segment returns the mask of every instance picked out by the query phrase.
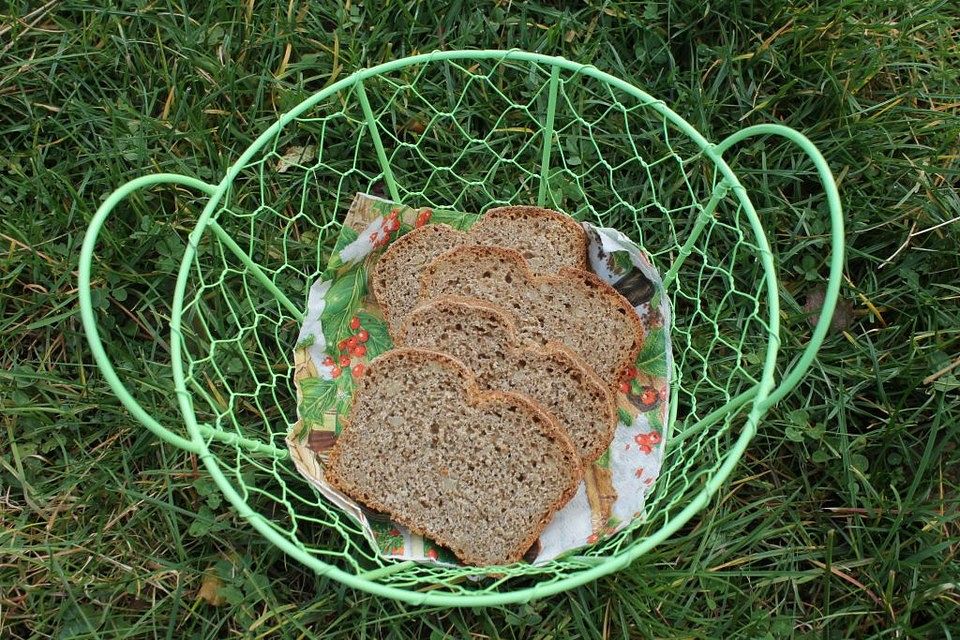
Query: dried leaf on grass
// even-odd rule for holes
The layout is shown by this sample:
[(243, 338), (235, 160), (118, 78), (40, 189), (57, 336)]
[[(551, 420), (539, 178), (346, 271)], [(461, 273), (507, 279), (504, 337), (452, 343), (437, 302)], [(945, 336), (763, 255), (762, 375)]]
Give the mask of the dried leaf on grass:
[(308, 145), (304, 147), (298, 146), (288, 147), (278, 161), (276, 168), (277, 173), (284, 173), (292, 167), (299, 165), (303, 165), (310, 162), (316, 158), (316, 145)]
[[(807, 293), (805, 303), (802, 308), (811, 326), (815, 326), (819, 321), (825, 298), (825, 288), (821, 286), (811, 290)], [(830, 327), (831, 332), (842, 332), (851, 326), (854, 316), (854, 310), (852, 302), (841, 297), (837, 302)]]
[(209, 572), (204, 575), (200, 588), (197, 593), (197, 598), (203, 600), (208, 604), (214, 606), (221, 606), (227, 601), (221, 593), (221, 591), (224, 585), (222, 580), (213, 572)]

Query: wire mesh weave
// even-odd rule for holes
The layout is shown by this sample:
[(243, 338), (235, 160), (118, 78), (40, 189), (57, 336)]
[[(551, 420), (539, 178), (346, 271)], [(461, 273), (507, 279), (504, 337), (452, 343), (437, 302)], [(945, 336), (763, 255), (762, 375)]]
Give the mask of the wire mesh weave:
[[(349, 77), (307, 100), (260, 137), (217, 187), (206, 185), (210, 200), (191, 239), (178, 280), (172, 325), (174, 370), (186, 428), (159, 435), (198, 452), (235, 508), (274, 543), (312, 568), (359, 588), (410, 601), (468, 605), (527, 600), (579, 584), (623, 566), (682, 525), (725, 478), (748, 442), (771, 389), (777, 330), (776, 276), (760, 224), (735, 176), (695, 131), (658, 101), (594, 69), (560, 59), (517, 52), (448, 52), (399, 61)], [(672, 304), (675, 365), (671, 420), (662, 472), (648, 500), (646, 519), (574, 556), (535, 566), (521, 563), (504, 568), (498, 577), (475, 582), (470, 569), (385, 561), (365, 541), (358, 526), (301, 479), (287, 455), (283, 438), (296, 419), (292, 351), (308, 286), (322, 271), (350, 200), (356, 192), (379, 193), (404, 203), (479, 212), (496, 205), (538, 203), (579, 219), (622, 230), (647, 251), (665, 278)]]

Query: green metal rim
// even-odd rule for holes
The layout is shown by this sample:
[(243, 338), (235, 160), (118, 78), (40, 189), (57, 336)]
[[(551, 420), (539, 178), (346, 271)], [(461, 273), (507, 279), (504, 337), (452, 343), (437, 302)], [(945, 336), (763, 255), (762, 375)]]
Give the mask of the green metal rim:
[[(838, 295), (843, 259), (843, 221), (836, 187), (825, 160), (808, 139), (791, 129), (777, 125), (760, 125), (740, 131), (716, 145), (709, 143), (699, 132), (662, 102), (630, 84), (595, 68), (557, 57), (519, 51), (470, 50), (436, 52), (400, 59), (362, 70), (318, 92), (278, 119), (240, 156), (217, 186), (170, 173), (140, 178), (122, 186), (105, 201), (92, 220), (81, 251), (79, 275), (81, 314), (93, 355), (115, 393), (138, 420), (164, 440), (200, 456), (212, 477), (239, 514), (275, 545), (318, 573), (364, 591), (410, 603), (449, 606), (487, 606), (529, 601), (573, 588), (620, 569), (673, 534), (705, 505), (730, 474), (746, 448), (766, 410), (793, 388), (805, 374), (826, 334)], [(215, 456), (208, 449), (203, 430), (193, 410), (191, 395), (186, 386), (181, 349), (181, 319), (189, 271), (200, 237), (204, 233), (217, 206), (247, 161), (263, 148), (274, 134), (302, 113), (331, 95), (361, 83), (368, 78), (417, 64), (462, 59), (531, 62), (551, 67), (555, 75), (561, 70), (598, 79), (647, 104), (693, 140), (714, 164), (741, 204), (757, 240), (760, 260), (766, 276), (769, 339), (760, 380), (748, 400), (753, 402), (744, 427), (716, 473), (692, 501), (655, 534), (595, 566), (552, 583), (517, 590), (482, 594), (460, 595), (405, 590), (376, 582), (373, 575), (353, 574), (323, 562), (301, 550), (277, 533), (261, 515), (251, 509), (224, 475)], [(189, 242), (180, 266), (174, 294), (171, 327), (171, 356), (175, 388), (189, 440), (165, 428), (144, 411), (123, 385), (107, 357), (96, 326), (90, 294), (90, 275), (96, 238), (108, 215), (118, 202), (135, 190), (162, 183), (176, 183), (203, 191), (210, 197), (189, 237)], [(804, 353), (778, 387), (774, 390), (774, 375), (779, 344), (779, 298), (772, 253), (755, 210), (739, 180), (721, 156), (728, 148), (753, 135), (777, 134), (798, 145), (815, 163), (828, 198), (832, 224), (831, 270), (821, 318)]]

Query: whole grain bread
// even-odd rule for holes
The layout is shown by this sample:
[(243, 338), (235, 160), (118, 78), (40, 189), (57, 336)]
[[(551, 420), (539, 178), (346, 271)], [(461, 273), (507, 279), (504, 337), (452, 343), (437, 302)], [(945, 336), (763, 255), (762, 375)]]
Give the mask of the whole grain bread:
[(636, 359), (643, 344), (644, 333), (642, 325), (630, 303), (609, 285), (590, 272), (564, 267), (557, 275), (534, 275), (518, 251), (495, 247), (463, 246), (442, 254), (422, 271), (420, 301), (432, 300), (442, 296), (461, 296), (478, 298), (501, 308), (510, 314), (521, 340), (543, 345), (553, 341), (561, 343), (586, 361), (610, 389), (616, 388)]
[(492, 208), (468, 231), (462, 232), (443, 224), (427, 225), (411, 231), (396, 241), (380, 258), (371, 276), (371, 289), (381, 307), (392, 337), (396, 338), (405, 316), (417, 304), (421, 270), (441, 254), (456, 247), (469, 245), (502, 246), (517, 250), (528, 259), (532, 269), (538, 273), (555, 273), (565, 267), (586, 268), (588, 240), (581, 226), (564, 214), (551, 210), (528, 206)]
[(603, 382), (581, 358), (559, 343), (549, 343), (544, 347), (526, 347), (521, 345), (514, 325), (507, 314), (496, 306), (471, 298), (442, 297), (417, 307), (408, 315), (401, 332), (399, 344), (448, 353), (464, 363), (476, 377), (481, 387), (492, 390), (519, 393), (541, 404), (567, 433), (585, 464), (595, 461), (609, 446), (617, 420), (616, 408), (612, 394)]
[(535, 274), (552, 274), (565, 267), (586, 269), (588, 265), (587, 253), (588, 243), (586, 234), (581, 226), (567, 215), (551, 210), (533, 206), (510, 206), (489, 209), (469, 231), (476, 244), (487, 246), (497, 246), (514, 249), (522, 254)]
[(469, 242), (469, 236), (445, 224), (431, 224), (416, 229), (397, 239), (379, 259), (370, 278), (371, 290), (381, 308), (391, 336), (395, 338), (400, 328), (402, 320), (418, 301), (420, 285), (419, 278), (420, 272), (438, 256), (451, 249)]
[(519, 561), (557, 511), (572, 497), (583, 474), (574, 446), (549, 415), (534, 402), (515, 394), (482, 391), (466, 367), (451, 356), (421, 349), (395, 349), (375, 359), (360, 382), (347, 424), (330, 453), (324, 474), (328, 482), (341, 492), (451, 549), (465, 564), (496, 565)]

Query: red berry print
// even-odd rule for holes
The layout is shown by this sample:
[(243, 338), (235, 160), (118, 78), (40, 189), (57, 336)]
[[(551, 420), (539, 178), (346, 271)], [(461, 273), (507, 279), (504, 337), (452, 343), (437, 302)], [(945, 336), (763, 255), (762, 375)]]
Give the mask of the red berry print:
[(353, 356), (357, 357), (361, 357), (365, 355), (367, 350), (364, 345), (360, 344), (352, 348), (351, 352)]
[(399, 220), (395, 219), (390, 219), (386, 224), (386, 229), (391, 233), (393, 233), (400, 229), (400, 224)]
[(395, 528), (391, 528), (393, 529), (389, 530), (388, 535), (392, 537), (396, 537), (400, 536), (400, 531)]
[(635, 470), (635, 475), (638, 479), (639, 478), (643, 475), (644, 471), (644, 467), (640, 467)]
[(394, 208), (389, 213), (387, 217), (388, 220), (394, 220), (398, 219), (399, 213), (398, 209)]
[(640, 399), (644, 405), (651, 405), (655, 403), (658, 399), (658, 392), (651, 387), (647, 387), (643, 392)]
[(363, 375), (365, 368), (362, 363), (358, 363), (352, 368), (351, 372), (354, 377), (360, 377)]
[(631, 366), (629, 368), (628, 366), (626, 373), (626, 377), (629, 379), (634, 379), (638, 376), (638, 371), (635, 367)]
[(339, 363), (341, 367), (346, 367), (350, 366), (351, 361), (348, 355), (342, 355), (339, 360)]
[(361, 329), (357, 334), (357, 338), (359, 342), (363, 343), (367, 342), (369, 338), (369, 334), (367, 330)]
[(586, 541), (588, 544), (592, 544), (596, 543), (599, 539), (599, 537), (596, 533), (589, 535)]
[(428, 223), (432, 216), (432, 209), (424, 209), (418, 215), (414, 226), (418, 228), (423, 226)]
[(334, 379), (338, 378), (341, 375), (342, 371), (340, 367), (338, 366), (333, 366), (331, 374)]
[(619, 388), (620, 392), (626, 394), (630, 392), (630, 383), (625, 381), (620, 383)]
[(427, 557), (428, 557), (433, 560), (437, 560), (439, 555), (436, 549), (430, 548), (426, 553)]
[(345, 339), (338, 342), (337, 347), (338, 351), (344, 351), (347, 347), (347, 340)]
[(334, 359), (330, 356), (328, 356), (324, 359), (323, 364), (327, 366), (332, 366), (334, 363)]
[(353, 316), (350, 321), (349, 325), (351, 330), (355, 331), (361, 327), (361, 322), (358, 316)]
[(648, 433), (636, 435), (634, 439), (642, 453), (650, 453), (652, 449), (652, 445), (655, 445), (661, 442), (661, 435), (657, 432), (653, 431)]
[(358, 344), (358, 338), (355, 336), (353, 336), (346, 341), (346, 346), (347, 350), (353, 350)]

